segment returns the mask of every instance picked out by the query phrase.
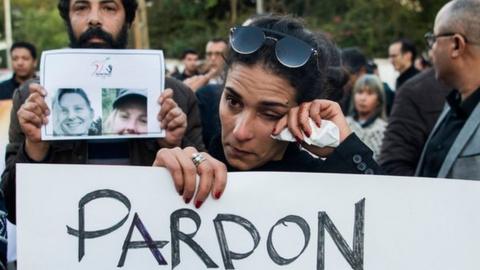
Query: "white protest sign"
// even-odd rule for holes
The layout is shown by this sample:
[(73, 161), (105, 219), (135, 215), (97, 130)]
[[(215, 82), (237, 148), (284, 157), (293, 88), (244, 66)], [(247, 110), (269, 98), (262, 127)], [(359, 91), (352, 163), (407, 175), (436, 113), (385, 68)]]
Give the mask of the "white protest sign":
[(98, 139), (157, 137), (164, 137), (165, 133), (157, 119), (160, 108), (158, 98), (164, 89), (165, 66), (163, 52), (159, 50), (123, 50), (101, 49), (63, 49), (42, 52), (40, 71), (41, 85), (46, 89), (47, 95), (45, 100), (51, 111), (49, 121), (42, 129), (42, 140)]
[(169, 174), (164, 168), (146, 167), (23, 164), (17, 164), (17, 177), (18, 269), (54, 270), (77, 269), (264, 269), (386, 269), (393, 270), (416, 269), (479, 269), (478, 248), (480, 241), (480, 182), (456, 180), (332, 174), (285, 173), (257, 172), (229, 173), (227, 190), (219, 201), (210, 199), (199, 209), (185, 204), (175, 191)]

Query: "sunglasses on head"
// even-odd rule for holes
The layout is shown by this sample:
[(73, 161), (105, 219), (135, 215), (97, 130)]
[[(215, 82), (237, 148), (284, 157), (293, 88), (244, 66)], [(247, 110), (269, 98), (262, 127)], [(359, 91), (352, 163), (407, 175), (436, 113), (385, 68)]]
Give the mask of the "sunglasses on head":
[(283, 65), (290, 68), (297, 68), (306, 64), (310, 58), (312, 54), (316, 56), (319, 52), (310, 46), (309, 44), (299, 39), (286, 34), (271, 30), (252, 26), (243, 26), (239, 27), (235, 27), (230, 29), (230, 45), (235, 52), (242, 54), (250, 54), (255, 52), (260, 49), (267, 40), (273, 40), (275, 43), (275, 54), (278, 61)]

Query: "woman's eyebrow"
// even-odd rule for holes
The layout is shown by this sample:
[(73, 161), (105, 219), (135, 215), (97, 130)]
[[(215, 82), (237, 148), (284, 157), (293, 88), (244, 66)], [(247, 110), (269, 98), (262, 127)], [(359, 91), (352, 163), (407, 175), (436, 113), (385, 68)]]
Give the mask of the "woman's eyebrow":
[[(278, 101), (272, 101), (267, 100), (263, 101), (260, 101), (259, 105), (262, 107), (276, 107), (289, 108), (288, 103), (289, 103), (288, 100), (284, 102)], [(242, 96), (231, 87), (227, 86), (226, 85), (225, 89), (228, 93), (229, 94), (241, 100), (242, 98)]]
[(226, 86), (225, 89), (228, 93), (229, 94), (239, 99), (242, 99), (241, 95), (232, 88), (233, 87)]
[(260, 104), (261, 107), (280, 107), (284, 108), (289, 109), (288, 102), (289, 101), (284, 102), (272, 101), (261, 101)]

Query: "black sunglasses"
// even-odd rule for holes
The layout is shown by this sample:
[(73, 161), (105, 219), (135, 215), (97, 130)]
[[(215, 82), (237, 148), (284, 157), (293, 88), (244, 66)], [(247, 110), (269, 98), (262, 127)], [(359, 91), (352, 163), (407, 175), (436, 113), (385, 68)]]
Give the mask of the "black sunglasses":
[(424, 35), (424, 36), (428, 49), (432, 49), (433, 45), (436, 41), (438, 38), (445, 37), (449, 37), (457, 35), (463, 38), (465, 42), (466, 43), (471, 45), (476, 46), (480, 45), (480, 43), (476, 42), (472, 42), (472, 41), (467, 39), (467, 37), (463, 34), (459, 33), (455, 33), (451, 32), (435, 35), (431, 32), (429, 32)]
[(433, 46), (437, 39), (437, 38), (454, 36), (457, 33), (447, 33), (435, 35), (431, 32), (429, 32), (424, 35), (424, 40), (425, 38), (426, 44), (428, 49), (432, 49)]
[[(318, 51), (305, 42), (299, 39), (286, 34), (271, 30), (252, 26), (242, 26), (240, 27), (235, 27), (230, 29), (230, 44), (233, 50), (241, 54), (250, 54), (255, 52), (260, 49), (267, 40), (272, 40), (276, 42), (275, 47), (275, 53), (278, 61), (283, 65), (290, 68), (297, 68), (306, 64), (312, 55), (316, 56)], [(276, 38), (275, 36), (279, 37), (281, 38)]]

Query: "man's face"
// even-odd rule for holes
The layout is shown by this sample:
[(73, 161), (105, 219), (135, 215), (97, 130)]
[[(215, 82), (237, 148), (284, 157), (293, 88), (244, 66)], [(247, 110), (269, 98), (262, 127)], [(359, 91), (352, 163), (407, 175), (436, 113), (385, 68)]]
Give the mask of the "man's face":
[(410, 67), (412, 63), (411, 57), (411, 53), (402, 53), (401, 48), (402, 50), (402, 46), (400, 42), (396, 42), (396, 43), (391, 44), (389, 48), (389, 57), (390, 61), (394, 67), (395, 70), (401, 73), (402, 73)]
[(71, 0), (69, 10), (69, 22), (68, 29), (72, 48), (114, 48), (116, 49), (125, 48), (127, 44), (127, 34), (128, 26), (126, 22), (125, 11), (121, 0)]
[(36, 60), (32, 56), (29, 50), (25, 48), (15, 48), (11, 53), (12, 65), (15, 75), (24, 80), (31, 78), (34, 75), (36, 66)]
[(209, 66), (218, 70), (220, 70), (223, 68), (224, 62), (223, 56), (227, 48), (227, 45), (223, 42), (208, 42), (206, 48), (206, 59)]
[(190, 73), (195, 73), (197, 68), (198, 56), (197, 54), (189, 53), (190, 54), (186, 54), (183, 60), (183, 64), (185, 65), (185, 70)]
[[(429, 53), (431, 57), (432, 63), (435, 70), (436, 76), (437, 79), (447, 84), (452, 86), (450, 78), (456, 77), (451, 75), (453, 70), (455, 70), (454, 65), (450, 57), (450, 50), (452, 43), (451, 37), (447, 36), (445, 37), (438, 37), (434, 43)], [(445, 23), (447, 14), (448, 4), (440, 10), (436, 18), (434, 26), (434, 35), (440, 35), (445, 33)]]

